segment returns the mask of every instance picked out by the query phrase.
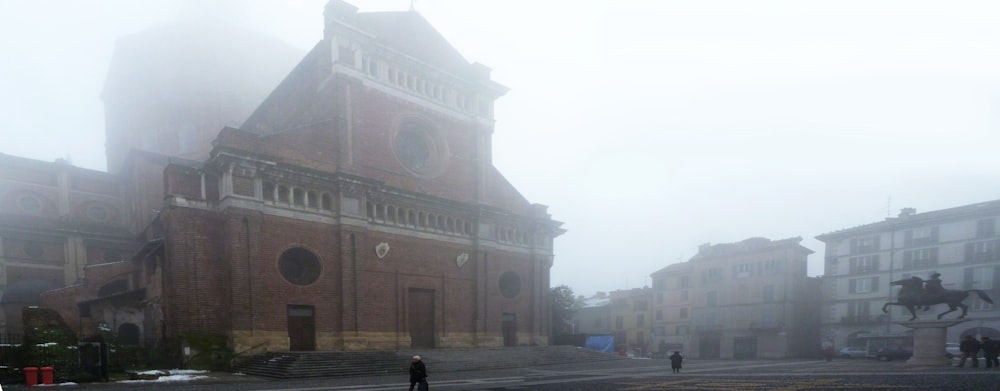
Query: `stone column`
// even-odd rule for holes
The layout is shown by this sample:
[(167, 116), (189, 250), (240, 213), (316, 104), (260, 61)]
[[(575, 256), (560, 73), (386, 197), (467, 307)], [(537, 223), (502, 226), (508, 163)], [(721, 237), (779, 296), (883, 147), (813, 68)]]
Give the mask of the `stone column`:
[(912, 357), (904, 365), (909, 367), (916, 366), (925, 366), (942, 367), (951, 365), (951, 360), (946, 357), (945, 351), (947, 332), (947, 328), (967, 321), (967, 319), (955, 319), (951, 320), (926, 320), (895, 322), (897, 324), (913, 329), (914, 344)]

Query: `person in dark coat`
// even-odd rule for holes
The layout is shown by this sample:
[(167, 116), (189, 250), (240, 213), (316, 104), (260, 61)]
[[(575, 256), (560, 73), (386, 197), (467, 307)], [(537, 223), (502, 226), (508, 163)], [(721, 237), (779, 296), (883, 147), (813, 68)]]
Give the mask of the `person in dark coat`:
[(962, 354), (959, 364), (957, 365), (959, 368), (963, 367), (967, 359), (971, 358), (972, 368), (978, 368), (978, 362), (977, 355), (982, 346), (980, 342), (970, 335), (967, 335), (960, 343), (959, 347)]
[(669, 358), (671, 362), (672, 373), (679, 373), (681, 369), (682, 365), (683, 358), (678, 351), (674, 351), (674, 352)]
[(1000, 355), (1000, 341), (993, 340), (988, 337), (984, 336), (981, 341), (982, 349), (986, 365), (986, 368), (1000, 368), (1000, 360), (998, 360), (998, 355)]
[(426, 367), (419, 355), (416, 355), (412, 357), (409, 369), (410, 382), (409, 391), (414, 391), (414, 387), (419, 384), (418, 390), (422, 391), (430, 389), (426, 380), (427, 376), (427, 372)]

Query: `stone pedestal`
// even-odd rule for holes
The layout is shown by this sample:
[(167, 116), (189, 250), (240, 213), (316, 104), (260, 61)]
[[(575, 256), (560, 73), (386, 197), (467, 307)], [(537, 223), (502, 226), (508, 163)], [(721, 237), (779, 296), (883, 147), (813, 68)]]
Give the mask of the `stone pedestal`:
[(914, 330), (913, 335), (913, 355), (905, 364), (905, 366), (930, 366), (939, 367), (951, 365), (951, 360), (946, 357), (945, 353), (947, 333), (947, 328), (968, 321), (965, 319), (953, 320), (924, 320), (897, 322), (895, 323)]

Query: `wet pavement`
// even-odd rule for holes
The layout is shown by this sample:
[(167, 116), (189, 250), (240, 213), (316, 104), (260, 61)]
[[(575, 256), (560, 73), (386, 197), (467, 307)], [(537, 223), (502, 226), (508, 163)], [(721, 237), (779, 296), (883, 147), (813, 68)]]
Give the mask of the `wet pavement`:
[[(865, 359), (839, 359), (828, 362), (821, 360), (686, 360), (680, 374), (671, 373), (668, 360), (627, 360), (550, 365), (525, 368), (489, 369), (435, 373), (433, 367), (429, 367), (431, 388), (435, 390), (578, 390), (582, 391), (599, 390), (785, 390), (867, 390), (1000, 391), (1000, 369), (941, 367), (907, 368), (902, 361), (882, 362)], [(405, 365), (397, 376), (287, 380), (279, 381), (228, 373), (209, 373), (207, 379), (178, 383), (120, 383), (82, 384), (58, 389), (115, 390), (192, 390), (322, 391), (403, 390), (408, 386)], [(21, 389), (25, 387), (3, 385), (4, 390)]]

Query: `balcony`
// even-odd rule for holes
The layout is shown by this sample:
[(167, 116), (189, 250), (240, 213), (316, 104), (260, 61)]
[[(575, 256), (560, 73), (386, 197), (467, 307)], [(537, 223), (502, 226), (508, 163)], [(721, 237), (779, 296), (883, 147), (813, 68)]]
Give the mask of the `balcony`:
[(700, 324), (695, 326), (695, 333), (718, 333), (722, 331), (722, 325), (714, 324), (704, 325), (706, 324)]
[(878, 315), (861, 315), (847, 316), (841, 317), (840, 323), (844, 325), (864, 325), (882, 323), (886, 322), (888, 316), (884, 314)]

